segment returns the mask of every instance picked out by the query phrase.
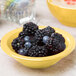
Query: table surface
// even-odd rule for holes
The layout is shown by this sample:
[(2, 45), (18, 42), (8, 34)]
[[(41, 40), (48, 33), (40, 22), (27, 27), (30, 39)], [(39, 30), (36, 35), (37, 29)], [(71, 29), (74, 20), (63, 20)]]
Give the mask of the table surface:
[[(74, 50), (74, 52), (70, 54), (70, 55), (63, 59), (55, 65), (50, 67), (50, 68), (40, 70), (36, 69), (32, 69), (24, 67), (24, 66), (17, 62), (12, 58), (7, 55), (2, 51), (1, 46), (0, 48), (0, 76), (76, 76), (76, 50)], [(72, 34), (75, 38), (76, 40), (76, 28), (69, 27), (65, 26), (58, 22), (58, 20), (53, 16), (51, 15), (53, 14), (50, 14), (49, 10), (46, 3), (46, 0), (37, 0), (36, 3), (37, 19), (38, 17), (39, 21), (38, 24), (40, 25), (44, 25), (57, 27), (67, 31), (68, 32)], [(12, 30), (17, 28), (18, 25), (14, 23), (1, 20), (0, 21), (0, 39), (8, 32)]]

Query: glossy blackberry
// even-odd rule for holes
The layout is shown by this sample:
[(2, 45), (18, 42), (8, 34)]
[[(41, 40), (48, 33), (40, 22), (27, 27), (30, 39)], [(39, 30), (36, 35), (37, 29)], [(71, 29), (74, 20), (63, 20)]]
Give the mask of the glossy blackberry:
[(49, 52), (49, 55), (53, 55), (61, 52), (64, 51), (64, 50), (66, 47), (65, 43), (62, 41), (59, 40), (61, 39), (54, 37), (56, 38), (52, 37), (47, 41), (46, 45)]
[(54, 46), (52, 44), (53, 40), (52, 38), (51, 38), (46, 42), (46, 46), (50, 49)]
[(48, 55), (54, 55), (59, 53), (63, 51), (64, 51), (64, 50), (66, 47), (65, 43), (61, 43), (61, 41), (58, 45), (54, 46), (53, 46), (49, 49), (48, 50), (49, 54), (48, 52)]
[(66, 47), (65, 43), (60, 42), (55, 48), (61, 52), (62, 51), (66, 48)]
[(35, 34), (35, 39), (36, 37), (37, 41), (42, 41), (43, 37), (43, 33), (42, 30), (37, 30)]
[(43, 41), (44, 33), (43, 35), (43, 30), (37, 30), (35, 34), (35, 40), (36, 38), (37, 45), (42, 46), (44, 45)]
[(35, 24), (31, 22), (27, 23), (23, 26), (23, 31), (28, 33), (28, 35), (35, 35), (35, 33), (38, 29), (38, 26)]
[(55, 37), (52, 41), (52, 45), (55, 47), (61, 42), (57, 39)]
[(43, 32), (45, 36), (49, 36), (50, 37), (53, 32), (54, 34), (55, 30), (51, 27), (49, 26), (45, 28), (44, 27)]
[(24, 47), (24, 41), (22, 41), (18, 38), (17, 38), (13, 40), (12, 45), (12, 46), (15, 51), (19, 50), (19, 49)]
[(31, 37), (31, 40), (30, 41), (32, 45), (33, 46), (37, 45), (37, 41), (35, 37)]
[(61, 34), (57, 33), (54, 33), (50, 36), (53, 38), (57, 40), (59, 40), (59, 42), (65, 42), (65, 40), (63, 36)]
[(51, 52), (50, 55), (54, 55), (60, 53), (60, 51), (56, 49), (53, 49), (49, 51)]
[(55, 47), (59, 47), (61, 43), (64, 43), (65, 45), (65, 40), (63, 36), (61, 34), (55, 33), (53, 34), (51, 35), (53, 36), (51, 36), (53, 40), (52, 43), (53, 46)]
[(46, 44), (43, 42), (43, 37), (48, 35), (46, 34), (47, 33), (42, 30), (37, 30), (35, 34), (35, 38), (38, 44), (42, 45)]
[(23, 38), (29, 34), (25, 32), (20, 32), (19, 34), (19, 38)]
[(55, 30), (49, 26), (48, 27), (41, 30), (37, 30), (35, 34), (35, 36), (38, 42), (39, 40), (40, 42), (43, 41), (43, 37), (47, 36), (50, 37), (51, 37), (51, 34), (55, 32)]
[(33, 46), (28, 52), (28, 56), (35, 57), (43, 57), (48, 55), (48, 49), (47, 51), (46, 47), (42, 46)]

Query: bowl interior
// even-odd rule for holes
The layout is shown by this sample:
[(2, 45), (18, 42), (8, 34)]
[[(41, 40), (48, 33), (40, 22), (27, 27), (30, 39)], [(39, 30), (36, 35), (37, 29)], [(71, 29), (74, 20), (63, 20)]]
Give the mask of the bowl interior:
[[(1, 41), (1, 46), (2, 48), (8, 55), (17, 57), (28, 60), (48, 60), (60, 57), (61, 58), (65, 57), (66, 56), (72, 52), (75, 47), (75, 41), (73, 37), (68, 33), (60, 29), (56, 28), (53, 29), (57, 30), (55, 31), (63, 35), (65, 39), (66, 47), (66, 49), (62, 52), (58, 54), (52, 56), (42, 57), (29, 57), (20, 55), (15, 52), (12, 48), (11, 43), (13, 40), (14, 39), (17, 37), (18, 37), (18, 35), (22, 30), (22, 28), (20, 28), (15, 30), (14, 30), (10, 32), (3, 37)], [(45, 27), (46, 26), (39, 26), (41, 29)], [(5, 46), (5, 47), (4, 48), (4, 46)]]

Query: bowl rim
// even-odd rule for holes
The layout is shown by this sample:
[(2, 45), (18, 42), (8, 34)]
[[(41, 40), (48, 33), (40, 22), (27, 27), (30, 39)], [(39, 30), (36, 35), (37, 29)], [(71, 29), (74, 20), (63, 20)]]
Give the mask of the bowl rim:
[(67, 10), (71, 10), (76, 11), (76, 7), (75, 9), (63, 7), (64, 6), (59, 6), (52, 3), (52, 0), (47, 0), (47, 4), (49, 4), (56, 7), (62, 8)]
[[(1, 43), (1, 47), (5, 53), (6, 53), (10, 56), (17, 59), (29, 60), (34, 61), (46, 61), (58, 58), (60, 58), (60, 59), (67, 56), (68, 55), (75, 49), (75, 39), (67, 32), (58, 28), (53, 27), (54, 29), (64, 33), (64, 35), (68, 36), (67, 37), (67, 40), (70, 40), (69, 45), (64, 51), (55, 55), (43, 57), (33, 57), (23, 56), (16, 53), (10, 50), (11, 49), (7, 46), (7, 42), (8, 38), (12, 36), (12, 34), (13, 34), (20, 31), (21, 29), (22, 31), (22, 27), (20, 28), (18, 28), (8, 33), (2, 38)], [(39, 28), (44, 28), (47, 26), (39, 26)]]

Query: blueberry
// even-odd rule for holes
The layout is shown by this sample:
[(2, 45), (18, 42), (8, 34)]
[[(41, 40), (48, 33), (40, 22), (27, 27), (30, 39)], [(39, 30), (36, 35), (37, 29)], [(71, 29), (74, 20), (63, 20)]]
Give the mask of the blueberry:
[(44, 44), (45, 43), (49, 40), (49, 36), (44, 36), (43, 39)]
[(23, 45), (27, 48), (30, 48), (31, 47), (31, 43), (29, 42), (27, 42)]
[(18, 49), (18, 54), (23, 55), (27, 55), (27, 51), (29, 50), (24, 49), (20, 49), (19, 51)]
[(28, 42), (30, 41), (30, 37), (29, 36), (25, 36), (24, 39), (27, 43)]

